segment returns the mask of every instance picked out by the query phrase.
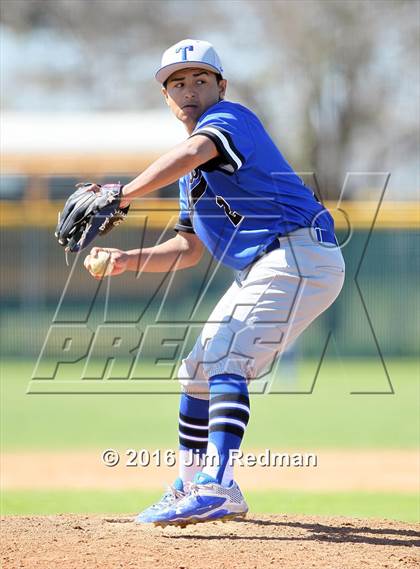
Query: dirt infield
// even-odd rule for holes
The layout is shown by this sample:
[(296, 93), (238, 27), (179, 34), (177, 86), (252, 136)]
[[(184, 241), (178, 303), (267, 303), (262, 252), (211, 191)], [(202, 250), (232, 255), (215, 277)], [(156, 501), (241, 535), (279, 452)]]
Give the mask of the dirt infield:
[(418, 568), (420, 560), (419, 553), (420, 539), (419, 526), (399, 522), (278, 515), (274, 516), (254, 515), (243, 521), (218, 522), (197, 525), (185, 528), (157, 528), (148, 525), (140, 526), (133, 524), (131, 517), (118, 516), (110, 518), (99, 516), (62, 515), (43, 517), (2, 517), (2, 568), (59, 569), (110, 569), (123, 568), (206, 569), (213, 567), (228, 569), (243, 567), (250, 569), (284, 568), (289, 569), (370, 569)]

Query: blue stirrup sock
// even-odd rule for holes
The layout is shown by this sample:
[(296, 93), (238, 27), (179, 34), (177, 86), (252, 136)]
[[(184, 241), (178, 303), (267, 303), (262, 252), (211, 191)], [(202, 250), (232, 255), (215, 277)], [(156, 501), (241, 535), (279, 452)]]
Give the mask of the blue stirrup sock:
[(179, 419), (179, 476), (182, 480), (184, 484), (193, 480), (196, 473), (201, 471), (203, 465), (202, 461), (206, 453), (208, 441), (209, 401), (196, 398), (182, 392), (180, 400)]
[(233, 466), (231, 458), (231, 451), (240, 448), (244, 433), (249, 420), (250, 408), (248, 389), (245, 378), (235, 374), (219, 374), (210, 378), (209, 438), (208, 442), (206, 466), (203, 468), (203, 472), (213, 477), (222, 485), (229, 486), (233, 478)]

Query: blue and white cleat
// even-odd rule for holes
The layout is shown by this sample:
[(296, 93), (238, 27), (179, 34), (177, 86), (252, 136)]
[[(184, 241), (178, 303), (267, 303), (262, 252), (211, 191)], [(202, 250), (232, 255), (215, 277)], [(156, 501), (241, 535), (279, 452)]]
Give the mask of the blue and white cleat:
[(169, 486), (166, 492), (163, 496), (160, 501), (139, 513), (134, 520), (135, 523), (150, 523), (155, 522), (166, 509), (176, 507), (179, 502), (187, 496), (181, 479), (177, 478), (173, 484), (174, 485)]
[(215, 521), (224, 521), (236, 518), (245, 517), (248, 511), (248, 507), (242, 494), (237, 484), (233, 480), (229, 487), (225, 487), (220, 484), (213, 478), (201, 472), (196, 474), (194, 482), (189, 485), (189, 494), (171, 507), (164, 510), (155, 516), (153, 523), (157, 526), (163, 526), (171, 525), (183, 527), (187, 525), (192, 524)]

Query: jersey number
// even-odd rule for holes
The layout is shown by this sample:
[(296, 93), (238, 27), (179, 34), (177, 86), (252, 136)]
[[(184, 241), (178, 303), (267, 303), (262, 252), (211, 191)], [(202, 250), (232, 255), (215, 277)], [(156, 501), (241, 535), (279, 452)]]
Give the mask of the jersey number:
[(243, 220), (243, 216), (239, 214), (235, 211), (232, 211), (229, 205), (226, 201), (222, 196), (216, 196), (216, 202), (218, 206), (224, 209), (224, 212), (231, 222), (235, 227), (239, 225), (239, 223)]

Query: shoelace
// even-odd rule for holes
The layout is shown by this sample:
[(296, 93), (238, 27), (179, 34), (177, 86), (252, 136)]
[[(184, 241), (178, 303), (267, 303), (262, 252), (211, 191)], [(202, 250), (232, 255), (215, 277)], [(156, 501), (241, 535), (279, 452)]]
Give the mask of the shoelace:
[(171, 499), (176, 499), (184, 496), (184, 493), (178, 490), (172, 485), (167, 485), (167, 491), (160, 501), (152, 506), (154, 508), (159, 508), (164, 504), (165, 504)]
[(203, 486), (203, 484), (200, 484), (192, 482), (190, 483), (189, 484), (189, 493), (195, 495), (197, 495), (200, 491), (200, 490)]
[(189, 488), (190, 494), (195, 495), (197, 495), (199, 491), (199, 485), (195, 483), (191, 482)]

